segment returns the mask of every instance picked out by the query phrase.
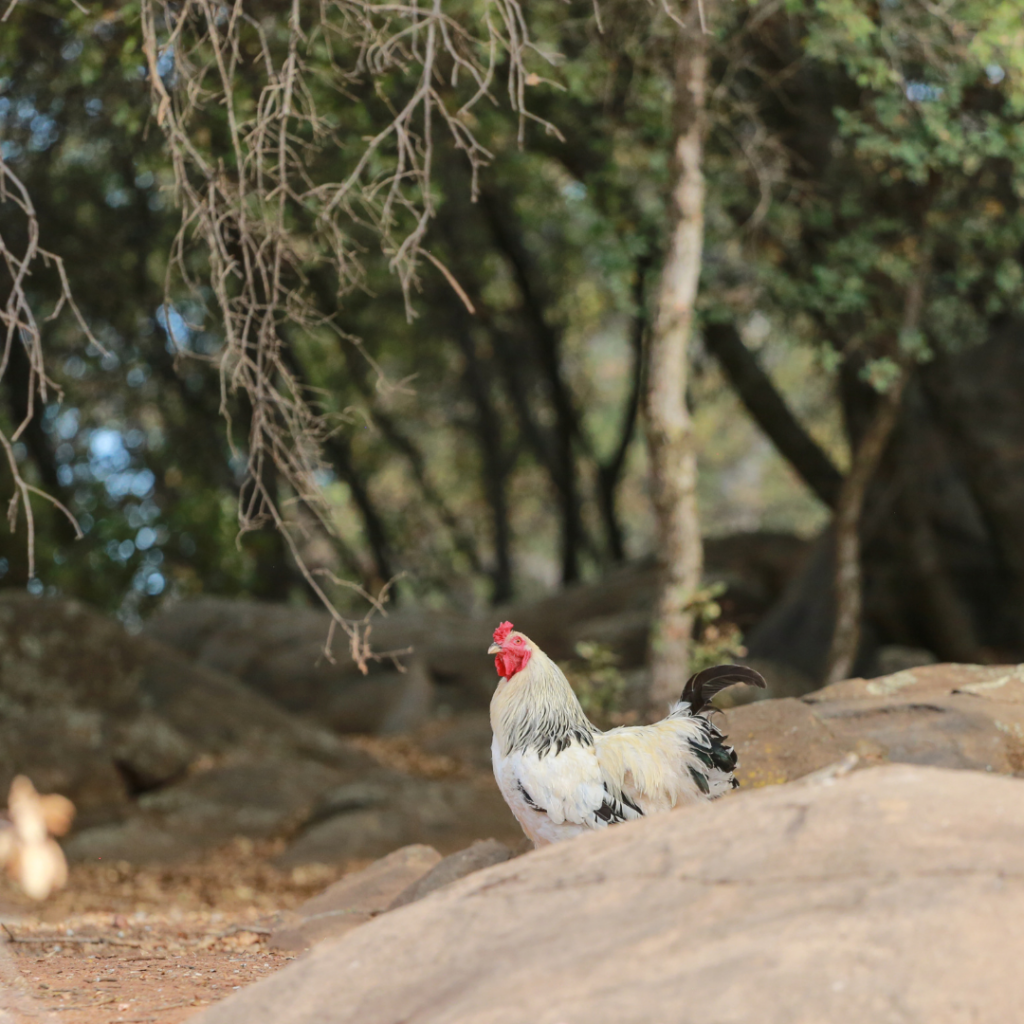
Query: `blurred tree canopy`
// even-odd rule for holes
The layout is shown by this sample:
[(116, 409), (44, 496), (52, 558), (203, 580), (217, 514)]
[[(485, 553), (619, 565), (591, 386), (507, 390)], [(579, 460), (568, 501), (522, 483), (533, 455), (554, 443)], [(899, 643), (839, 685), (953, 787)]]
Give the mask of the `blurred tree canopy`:
[[(56, 384), (14, 446), (26, 477), (64, 501), (86, 533), (77, 543), (60, 513), (37, 502), (37, 593), (51, 587), (116, 610), (131, 623), (170, 593), (212, 592), (304, 601), (310, 594), (286, 537), (337, 599), (331, 578), (350, 578), (373, 593), (398, 574), (398, 600), (474, 606), (597, 574), (652, 547), (640, 410), (644, 341), (663, 252), (670, 171), (673, 7), (635, 2), (444, 0), (431, 8), (379, 3), (114, 3), (98, 7), (20, 0), (0, 27), (0, 125), (4, 161), (33, 197), (43, 245), (63, 258), (71, 291), (101, 348), (86, 343), (70, 310), (42, 325), (42, 343)], [(867, 491), (861, 530), (870, 636), (965, 658), (1024, 648), (1024, 403), (1024, 268), (1024, 32), (1017, 0), (772, 0), (707, 5), (711, 36), (705, 258), (700, 295), (703, 339), (691, 401), (727, 443), (715, 395), (732, 391), (785, 459), (805, 510), (790, 525), (823, 521), (869, 421), (901, 372), (908, 378), (893, 439)], [(322, 458), (288, 446), (290, 423), (271, 423), (262, 461), (251, 442), (265, 414), (257, 380), (272, 382), (297, 420), (323, 413)], [(801, 591), (763, 649), (783, 646), (828, 599), (829, 572), (812, 559)], [(2, 382), (2, 427), (9, 437), (25, 416), (32, 368), (16, 343)], [(24, 536), (0, 533), (2, 583), (25, 586)], [(60, 295), (56, 269), (39, 266), (26, 286), (37, 310), (50, 311)], [(259, 336), (271, 347), (265, 376), (244, 381), (246, 345)], [(11, 250), (24, 248), (25, 219), (0, 203), (0, 233)], [(706, 530), (719, 526), (723, 477), (702, 484)], [(919, 319), (907, 327), (906, 294), (916, 280), (924, 290)], [(274, 273), (233, 274), (247, 260)], [(273, 529), (272, 503), (289, 531)]]

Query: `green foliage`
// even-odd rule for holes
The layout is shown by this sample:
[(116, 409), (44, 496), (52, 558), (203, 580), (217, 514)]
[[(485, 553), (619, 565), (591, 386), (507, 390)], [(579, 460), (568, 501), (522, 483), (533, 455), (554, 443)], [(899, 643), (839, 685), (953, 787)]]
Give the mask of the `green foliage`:
[[(526, 89), (529, 106), (565, 139), (529, 121), (521, 148), (519, 119), (499, 103), (466, 114), (493, 156), (475, 203), (464, 153), (438, 145), (431, 187), (438, 205), (427, 243), (475, 303), (472, 317), (434, 264), (420, 266), (410, 321), (399, 285), (369, 223), (353, 233), (361, 264), (360, 288), (338, 300), (341, 281), (311, 278), (324, 256), (324, 239), (309, 227), (302, 266), (336, 328), (282, 324), (290, 352), (343, 445), (329, 456), (329, 490), (343, 540), (317, 564), (375, 587), (380, 576), (404, 571), (403, 600), (472, 606), (495, 596), (502, 500), (507, 512), (512, 583), (519, 594), (552, 586), (564, 527), (555, 470), (562, 436), (555, 388), (560, 380), (571, 401), (568, 450), (577, 475), (582, 573), (595, 575), (614, 560), (595, 483), (620, 442), (631, 390), (632, 340), (645, 324), (664, 240), (673, 125), (670, 104), (674, 24), (657, 4), (602, 0), (600, 32), (589, 1), (544, 0), (529, 7), (530, 31), (558, 60)], [(772, 345), (813, 354), (826, 377), (850, 366), (879, 392), (890, 386), (902, 357), (919, 361), (984, 340), (999, 322), (1024, 314), (1024, 41), (1018, 0), (964, 0), (948, 9), (896, 0), (789, 0), (784, 4), (717, 5), (707, 160), (707, 240), (700, 315), (769, 323)], [(237, 495), (249, 410), (229, 397), (230, 438), (220, 415), (221, 393), (211, 366), (224, 341), (209, 293), (174, 292), (195, 361), (176, 361), (158, 317), (177, 220), (169, 158), (150, 110), (137, 3), (85, 11), (64, 0), (48, 6), (18, 3), (0, 34), (0, 128), (5, 156), (37, 201), (43, 242), (64, 256), (75, 295), (109, 354), (86, 350), (66, 315), (49, 324), (45, 341), (65, 392), (62, 405), (51, 395), (44, 422), (59, 494), (88, 527), (85, 540), (74, 545), (40, 505), (41, 585), (80, 595), (136, 619), (169, 594), (204, 591), (280, 598), (304, 594), (268, 530), (236, 545)], [(328, 40), (310, 36), (311, 96), (336, 146), (318, 149), (309, 174), (337, 179), (349, 171), (365, 137), (410, 96), (411, 79), (397, 64), (375, 84), (354, 76), (345, 94), (326, 76)], [(636, 556), (651, 545), (641, 446), (632, 435), (615, 494), (625, 553)], [(256, 3), (233, 90), (239, 112), (252, 111), (258, 87), (252, 52), (257, 27), (280, 49), (287, 9)], [(210, 166), (234, 167), (223, 105), (212, 104), (194, 113), (189, 139)], [(720, 624), (715, 592), (700, 597), (696, 667), (733, 656), (740, 638)], [(924, 316), (915, 329), (904, 324), (907, 289), (927, 259), (930, 265)], [(3, 536), (6, 582), (24, 585), (21, 537)], [(41, 274), (32, 287), (44, 313), (55, 302), (55, 282)], [(19, 449), (35, 484), (48, 485), (34, 450)], [(451, 4), (455, 16), (485, 17), (487, 4)], [(600, 662), (601, 692), (617, 693), (613, 666)], [(313, 203), (288, 214), (300, 228), (320, 212)], [(124, 440), (104, 464), (95, 447), (112, 441), (110, 430)], [(383, 542), (372, 541), (367, 508), (376, 515)], [(189, 267), (199, 281), (208, 269), (194, 252)], [(698, 398), (707, 369), (697, 360)], [(373, 169), (386, 173), (393, 149)], [(595, 714), (611, 713), (596, 695)]]
[(726, 584), (718, 582), (703, 588), (695, 594), (687, 606), (694, 616), (694, 627), (690, 658), (690, 669), (692, 673), (745, 656), (746, 651), (742, 644), (742, 635), (735, 623), (721, 623), (722, 610), (718, 600), (726, 591)]
[(618, 666), (620, 659), (611, 647), (597, 642), (581, 641), (575, 647), (578, 660), (560, 664), (587, 717), (600, 728), (608, 728), (618, 725), (629, 724), (637, 717), (624, 711), (624, 704), (627, 688), (626, 680)]

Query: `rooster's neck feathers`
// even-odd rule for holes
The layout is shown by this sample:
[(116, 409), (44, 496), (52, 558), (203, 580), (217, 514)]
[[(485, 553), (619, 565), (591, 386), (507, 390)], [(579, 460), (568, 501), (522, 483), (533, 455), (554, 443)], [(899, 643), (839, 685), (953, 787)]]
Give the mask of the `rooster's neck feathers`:
[(549, 752), (559, 753), (574, 743), (592, 749), (594, 744), (594, 728), (586, 717), (564, 674), (540, 649), (533, 645), (532, 654), (525, 668), (500, 684), (491, 705), (491, 721), (493, 732), (505, 757), (514, 751), (535, 751), (539, 757)]

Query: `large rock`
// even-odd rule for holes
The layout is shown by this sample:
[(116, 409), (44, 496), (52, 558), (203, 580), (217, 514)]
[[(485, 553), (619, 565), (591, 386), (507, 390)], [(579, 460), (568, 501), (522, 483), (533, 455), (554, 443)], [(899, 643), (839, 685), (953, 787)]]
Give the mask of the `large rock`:
[[(517, 827), (494, 788), (477, 782), (422, 779), (387, 768), (336, 735), (296, 718), (229, 675), (198, 664), (150, 638), (129, 636), (117, 623), (73, 601), (48, 601), (10, 592), (0, 596), (0, 792), (19, 771), (30, 776), (40, 789), (67, 794), (79, 808), (77, 831), (66, 844), (70, 857), (83, 860), (176, 861), (238, 836), (296, 838), (286, 857), (292, 863), (378, 857), (405, 843), (428, 841), (449, 853), (487, 835), (517, 836)], [(372, 811), (381, 821), (363, 820), (361, 811)]]
[(737, 774), (742, 786), (754, 786), (781, 783), (798, 778), (854, 752), (866, 763), (895, 762), (981, 770), (1007, 774), (1024, 773), (1024, 666), (983, 666), (944, 664), (927, 665), (876, 679), (850, 679), (796, 699), (766, 701), (728, 710), (724, 723), (741, 761)]
[(387, 910), (400, 895), (428, 874), (442, 861), (441, 854), (428, 845), (411, 845), (397, 850), (361, 870), (345, 876), (319, 895), (309, 900), (295, 911), (284, 915), (268, 940), (270, 949), (284, 951), (301, 951), (324, 939), (341, 936)]
[(521, 830), (489, 774), (465, 779), (424, 779), (401, 777), (375, 784), (372, 778), (329, 791), (279, 861), (284, 868), (307, 863), (334, 863), (379, 856), (405, 844), (428, 844), (447, 854), (461, 849), (478, 839), (494, 835), (504, 842), (516, 844), (523, 838)]
[(421, 899), (475, 872), (509, 860), (514, 856), (513, 850), (505, 844), (493, 839), (477, 841), (467, 848), (446, 857), (435, 865), (424, 875), (398, 894), (387, 909), (393, 910)]
[[(597, 641), (615, 649), (625, 670), (644, 663), (657, 583), (656, 569), (650, 561), (617, 567), (598, 582), (572, 586), (537, 600), (525, 601), (479, 616), (427, 610), (401, 610), (375, 619), (371, 639), (375, 652), (404, 652), (405, 672), (397, 671), (390, 660), (370, 663), (364, 676), (341, 636), (334, 645), (332, 661), (321, 653), (331, 622), (324, 611), (208, 597), (167, 604), (145, 624), (146, 634), (211, 668), (235, 676), (281, 706), (341, 732), (404, 732), (425, 721), (437, 704), (455, 712), (486, 708), (494, 687), (493, 661), (485, 654), (491, 633), (500, 619), (509, 618), (556, 659), (574, 658), (578, 641)], [(708, 578), (728, 580), (729, 591), (724, 599), (731, 619), (746, 624), (764, 611), (798, 567), (808, 544), (795, 538), (776, 534), (751, 534), (708, 541), (707, 551)]]
[(228, 757), (242, 750), (289, 759), (320, 761), (352, 770), (372, 764), (372, 760), (329, 733), (294, 719), (229, 676), (190, 662), (178, 652), (146, 638), (129, 636), (116, 622), (74, 601), (38, 600), (22, 593), (0, 593), (0, 788), (3, 792), (16, 772), (26, 773), (44, 790), (63, 792), (78, 805), (82, 825), (119, 818), (139, 793), (157, 789), (183, 777), (192, 764), (202, 757)]
[(488, 634), (483, 625), (463, 616), (439, 612), (398, 613), (376, 619), (371, 637), (375, 651), (406, 653), (406, 671), (397, 671), (390, 661), (369, 663), (367, 675), (355, 664), (343, 637), (334, 644), (333, 661), (322, 656), (331, 620), (320, 610), (207, 597), (170, 604), (145, 624), (146, 635), (174, 647), (204, 665), (239, 678), (262, 695), (290, 711), (301, 713), (340, 732), (401, 731), (415, 726), (429, 715), (435, 681), (456, 683), (451, 692), (466, 706), (485, 706), (490, 694), (486, 650)]
[(1017, 1019), (1024, 994), (1018, 954), (1024, 940), (1024, 782), (985, 773), (886, 765), (843, 777), (756, 790), (572, 840), (479, 872), (428, 899), (386, 914), (195, 1017), (196, 1024), (394, 1024), (399, 1021), (435, 1024), (650, 1024), (654, 1022), (737, 1024), (864, 1024), (865, 1020), (906, 1024), (998, 1024)]

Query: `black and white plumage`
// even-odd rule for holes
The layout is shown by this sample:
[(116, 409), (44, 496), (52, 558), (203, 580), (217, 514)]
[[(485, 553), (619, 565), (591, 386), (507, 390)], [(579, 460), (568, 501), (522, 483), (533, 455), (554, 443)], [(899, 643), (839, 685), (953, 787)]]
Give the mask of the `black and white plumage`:
[(736, 753), (710, 717), (712, 696), (725, 687), (740, 682), (765, 687), (758, 672), (742, 666), (718, 666), (691, 676), (666, 719), (648, 726), (626, 726), (603, 732), (589, 723), (562, 671), (530, 640), (503, 623), (491, 648), (502, 676), (491, 703), (492, 761), (499, 788), (527, 835), (539, 846), (688, 803), (714, 798), (735, 787)]

